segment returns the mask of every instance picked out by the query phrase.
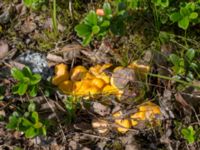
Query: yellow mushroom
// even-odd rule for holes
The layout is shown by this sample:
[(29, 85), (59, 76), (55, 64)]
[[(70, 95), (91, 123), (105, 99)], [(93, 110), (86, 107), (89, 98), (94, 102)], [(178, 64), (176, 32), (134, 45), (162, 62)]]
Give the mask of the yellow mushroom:
[(143, 105), (138, 106), (138, 112), (135, 113), (131, 115), (131, 119), (132, 125), (133, 126), (137, 125), (138, 123), (135, 122), (144, 121), (156, 121), (156, 120), (158, 121), (156, 117), (156, 115), (161, 115), (160, 107), (155, 104), (151, 102), (147, 102), (145, 103), (141, 104)]
[(148, 65), (146, 65), (138, 63), (138, 61), (135, 61), (129, 65), (128, 68), (132, 68), (135, 72), (138, 79), (145, 80), (147, 76), (147, 73), (151, 72), (150, 71), (150, 66)]
[(73, 82), (68, 80), (67, 80), (63, 82), (58, 85), (58, 87), (63, 93), (68, 94), (72, 93), (73, 89)]
[(100, 89), (102, 89), (106, 84), (104, 80), (99, 78), (93, 78), (91, 82), (92, 85), (94, 85)]
[(104, 64), (103, 66), (99, 65), (93, 66), (95, 67), (90, 67), (89, 72), (91, 72), (95, 77), (100, 78), (104, 80), (106, 84), (109, 84), (110, 81), (110, 77), (103, 71), (106, 69), (110, 67), (112, 65), (110, 64)]
[(90, 80), (81, 80), (83, 81), (78, 81), (74, 83), (74, 89), (73, 91), (74, 95), (81, 96), (92, 96), (100, 93), (101, 91), (97, 86), (93, 85), (92, 85)]
[(120, 100), (121, 95), (122, 97), (123, 91), (120, 90), (110, 85), (107, 85), (103, 88), (102, 93), (102, 94), (109, 95), (116, 95), (118, 99), (119, 98)]
[(122, 115), (123, 115), (122, 111), (119, 111), (115, 113), (114, 112), (113, 116), (115, 120), (115, 122), (117, 126), (117, 130), (121, 133), (125, 133), (131, 128), (131, 124), (130, 120), (126, 119), (121, 119)]
[(74, 81), (79, 81), (84, 78), (84, 77), (88, 70), (83, 66), (76, 66), (76, 67), (72, 69), (71, 74), (71, 80)]
[(58, 85), (62, 82), (66, 80), (68, 80), (69, 76), (69, 73), (67, 69), (68, 69), (67, 65), (66, 65), (62, 63), (55, 66), (55, 75), (52, 79), (52, 84), (57, 85)]

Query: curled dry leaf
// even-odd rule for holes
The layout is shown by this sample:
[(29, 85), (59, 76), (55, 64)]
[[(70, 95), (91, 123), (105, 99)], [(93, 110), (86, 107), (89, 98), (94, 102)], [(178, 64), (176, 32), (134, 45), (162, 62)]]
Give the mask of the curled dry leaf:
[(7, 54), (9, 50), (9, 46), (8, 46), (7, 42), (3, 41), (0, 41), (0, 59), (3, 59)]
[(108, 133), (109, 129), (109, 127), (108, 129), (109, 125), (107, 121), (102, 119), (94, 119), (92, 122), (92, 126), (97, 132), (101, 134), (105, 134)]

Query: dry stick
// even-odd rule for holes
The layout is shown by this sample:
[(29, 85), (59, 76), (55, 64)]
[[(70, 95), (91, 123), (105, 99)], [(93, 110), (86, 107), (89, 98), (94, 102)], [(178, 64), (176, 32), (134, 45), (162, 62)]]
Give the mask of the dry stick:
[(66, 141), (66, 138), (63, 130), (60, 122), (61, 122), (55, 111), (51, 105), (48, 101), (42, 90), (40, 88), (41, 93), (42, 93), (44, 98), (49, 106), (53, 113), (55, 113), (56, 120), (57, 120), (59, 124), (59, 128), (60, 128), (63, 135), (64, 140)]
[(88, 136), (97, 138), (101, 139), (112, 140), (110, 138), (99, 136), (91, 134), (83, 133), (83, 132), (79, 134), (82, 134)]

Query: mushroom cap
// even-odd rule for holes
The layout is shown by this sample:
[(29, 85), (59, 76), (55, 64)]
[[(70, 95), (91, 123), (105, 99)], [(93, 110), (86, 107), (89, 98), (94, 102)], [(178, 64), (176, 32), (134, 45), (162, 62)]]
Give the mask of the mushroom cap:
[(62, 63), (60, 64), (59, 64), (55, 66), (55, 75), (52, 79), (52, 84), (57, 85), (58, 85), (62, 82), (69, 79), (69, 73), (67, 69), (68, 69), (68, 66)]
[(115, 123), (118, 125), (117, 128), (118, 132), (122, 133), (126, 133), (131, 127), (131, 123), (130, 120), (126, 119), (117, 119), (121, 117), (122, 117), (123, 114), (122, 111), (119, 111), (113, 114), (113, 118), (115, 119)]
[(73, 68), (71, 72), (71, 80), (74, 81), (79, 81), (84, 78), (85, 74), (89, 71), (83, 66), (77, 66)]
[(94, 85), (100, 89), (102, 89), (106, 84), (104, 80), (100, 78), (93, 78), (92, 81), (92, 85)]
[(72, 93), (73, 89), (73, 82), (69, 80), (65, 80), (67, 81), (61, 82), (58, 86), (58, 87), (63, 93), (68, 94)]

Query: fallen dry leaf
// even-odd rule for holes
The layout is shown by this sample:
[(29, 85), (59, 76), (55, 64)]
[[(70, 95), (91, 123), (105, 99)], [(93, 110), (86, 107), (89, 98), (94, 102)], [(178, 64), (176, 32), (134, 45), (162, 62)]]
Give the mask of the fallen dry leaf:
[(8, 46), (7, 42), (1, 40), (0, 43), (0, 59), (3, 59), (7, 54), (9, 50), (9, 46)]

